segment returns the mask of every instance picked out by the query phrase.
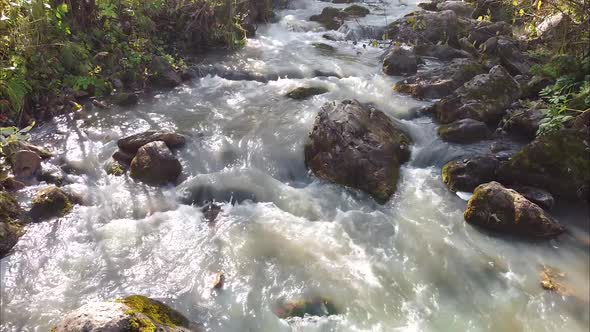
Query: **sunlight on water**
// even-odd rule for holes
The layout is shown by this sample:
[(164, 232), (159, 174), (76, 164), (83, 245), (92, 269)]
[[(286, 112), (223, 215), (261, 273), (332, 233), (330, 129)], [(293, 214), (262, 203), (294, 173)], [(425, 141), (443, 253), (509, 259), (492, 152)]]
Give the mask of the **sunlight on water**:
[[(210, 331), (587, 331), (589, 319), (589, 254), (586, 247), (577, 244), (570, 235), (542, 243), (493, 236), (464, 224), (465, 192), (458, 196), (448, 191), (440, 179), (440, 167), (445, 161), (483, 148), (451, 146), (436, 138), (436, 125), (428, 118), (415, 118), (416, 110), (427, 104), (394, 93), (391, 87), (399, 78), (382, 75), (379, 64), (382, 49), (361, 46), (368, 40), (323, 40), (324, 29), (306, 19), (331, 3), (299, 0), (294, 9), (279, 12), (279, 22), (258, 28), (258, 36), (235, 54), (211, 57), (204, 62), (272, 78), (267, 80), (234, 80), (208, 75), (176, 89), (144, 100), (135, 109), (98, 111), (79, 121), (65, 116), (43, 126), (34, 134), (35, 141), (59, 150), (60, 156), (50, 162), (71, 169), (66, 188), (80, 194), (84, 200), (67, 218), (31, 225), (10, 256), (2, 259), (2, 331), (48, 331), (65, 313), (91, 301), (109, 300), (132, 294), (141, 294), (165, 301)], [(412, 160), (403, 167), (398, 191), (386, 205), (378, 205), (367, 195), (318, 180), (309, 174), (303, 162), (303, 146), (320, 106), (326, 102), (353, 98), (373, 104), (398, 121), (414, 140)], [(188, 144), (177, 153), (183, 166), (182, 184), (154, 189), (127, 178), (107, 176), (105, 169), (120, 137), (155, 128), (175, 130), (187, 136)], [(297, 299), (320, 295), (331, 299), (342, 313), (337, 316), (282, 321), (271, 312), (274, 304), (283, 299)], [(379, 27), (415, 9), (415, 1), (372, 1), (373, 14), (360, 20), (360, 24)], [(542, 265), (549, 265), (565, 272), (575, 296), (564, 297), (542, 290), (538, 277)], [(302, 85), (326, 87), (330, 92), (301, 102), (283, 97), (291, 90)], [(200, 206), (214, 198), (223, 206), (215, 227), (204, 222)], [(224, 270), (226, 280), (223, 292), (211, 292), (211, 274)], [(312, 45), (317, 41), (336, 47), (334, 54), (322, 54)], [(20, 198), (28, 203), (38, 186), (19, 191)], [(335, 34), (348, 37), (358, 26), (352, 23)], [(564, 213), (560, 219), (565, 225), (582, 216)], [(588, 230), (575, 230), (586, 236)], [(318, 70), (331, 75), (317, 75)]]

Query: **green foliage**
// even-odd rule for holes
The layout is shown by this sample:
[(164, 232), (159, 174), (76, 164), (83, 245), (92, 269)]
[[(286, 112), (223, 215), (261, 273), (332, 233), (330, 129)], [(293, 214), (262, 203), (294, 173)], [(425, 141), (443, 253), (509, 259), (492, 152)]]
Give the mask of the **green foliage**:
[(542, 66), (537, 66), (533, 68), (533, 72), (538, 75), (550, 78), (555, 79), (555, 84), (547, 87), (540, 92), (540, 96), (547, 102), (548, 106), (545, 116), (539, 128), (538, 135), (545, 135), (556, 131), (562, 128), (564, 124), (573, 119), (575, 115), (590, 108), (590, 58), (587, 56), (581, 60), (568, 56), (558, 56), (553, 58), (550, 62)]
[(0, 155), (4, 154), (4, 147), (14, 142), (27, 140), (29, 138), (28, 134), (32, 129), (36, 123), (32, 123), (32, 124), (25, 128), (21, 129), (14, 127), (0, 127)]

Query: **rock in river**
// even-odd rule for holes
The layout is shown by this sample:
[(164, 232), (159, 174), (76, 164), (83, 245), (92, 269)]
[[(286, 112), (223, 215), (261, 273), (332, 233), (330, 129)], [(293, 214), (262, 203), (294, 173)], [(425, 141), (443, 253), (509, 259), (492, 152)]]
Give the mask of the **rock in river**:
[(447, 125), (441, 125), (438, 130), (438, 134), (444, 141), (456, 143), (473, 143), (487, 138), (492, 134), (485, 123), (471, 119), (461, 119)]
[(55, 332), (137, 332), (156, 331), (179, 332), (190, 332), (189, 321), (179, 313), (161, 302), (143, 296), (133, 295), (114, 302), (91, 302), (66, 315), (58, 325), (50, 331)]
[(468, 223), (504, 233), (514, 235), (518, 235), (541, 238), (549, 238), (560, 234), (564, 232), (564, 227), (560, 224), (541, 208), (528, 200), (523, 196), (514, 190), (506, 188), (497, 182), (490, 182), (477, 187), (468, 203), (467, 209), (464, 214), (464, 218)]
[(418, 62), (415, 54), (411, 51), (401, 47), (397, 46), (393, 46), (387, 53), (384, 58), (383, 63), (383, 71), (388, 75), (408, 75), (415, 74), (417, 71)]
[(165, 143), (168, 147), (172, 149), (180, 147), (184, 145), (186, 141), (185, 137), (181, 135), (171, 132), (150, 130), (145, 132), (132, 135), (118, 140), (117, 144), (120, 149), (130, 153), (134, 153), (138, 151), (139, 148), (149, 143), (157, 141), (161, 141)]
[(321, 109), (316, 119), (315, 124), (305, 148), (305, 161), (308, 168), (312, 170), (317, 177), (367, 192), (378, 202), (384, 204), (395, 191), (398, 181), (400, 165), (410, 158), (410, 140), (407, 135), (394, 124), (392, 120), (380, 111), (366, 107), (354, 100), (346, 100), (340, 103), (326, 103)]
[(5, 256), (12, 248), (17, 243), (19, 238), (24, 232), (21, 225), (15, 222), (22, 217), (22, 211), (17, 201), (9, 194), (5, 192), (0, 192), (0, 258)]
[(506, 113), (506, 109), (520, 96), (520, 89), (518, 84), (503, 67), (498, 65), (493, 67), (488, 74), (477, 75), (467, 82), (453, 93), (435, 104), (433, 108), (437, 119), (443, 123), (450, 123), (460, 119), (470, 118), (490, 124), (497, 124), (502, 117)]
[(41, 220), (64, 216), (71, 212), (73, 206), (67, 194), (62, 190), (54, 186), (51, 186), (39, 191), (33, 199), (30, 212), (31, 217), (35, 220)]
[(165, 143), (161, 141), (155, 141), (142, 146), (138, 151), (131, 163), (130, 170), (131, 177), (151, 185), (161, 185), (175, 182), (182, 171), (182, 166)]
[(585, 199), (580, 194), (583, 188), (590, 183), (590, 152), (588, 146), (588, 138), (585, 133), (570, 129), (566, 129), (551, 134), (540, 136), (517, 153), (506, 163), (501, 167), (499, 172), (502, 180), (507, 183), (516, 183), (546, 189), (557, 197)]
[(491, 181), (495, 179), (497, 170), (500, 166), (500, 162), (496, 157), (489, 155), (483, 155), (481, 156), (475, 156), (460, 160), (450, 161), (442, 168), (442, 177), (443, 181), (448, 187), (453, 192), (461, 191), (466, 192), (472, 192), (475, 188), (481, 184)]

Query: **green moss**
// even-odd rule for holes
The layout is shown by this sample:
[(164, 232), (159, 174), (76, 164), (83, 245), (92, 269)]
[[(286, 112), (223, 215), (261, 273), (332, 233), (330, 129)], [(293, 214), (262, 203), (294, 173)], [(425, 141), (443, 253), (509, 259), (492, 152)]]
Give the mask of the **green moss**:
[(106, 170), (107, 174), (117, 176), (121, 176), (125, 174), (126, 170), (121, 164), (117, 162), (112, 162), (114, 163), (109, 164)]
[(312, 96), (327, 93), (329, 90), (325, 88), (321, 87), (300, 87), (293, 90), (287, 94), (287, 97), (298, 100), (306, 99)]
[(0, 192), (0, 222), (7, 222), (18, 219), (20, 217), (22, 212), (18, 203), (11, 195), (5, 192)]
[[(157, 328), (150, 319), (146, 318), (142, 318), (137, 316), (135, 316), (129, 321), (130, 323), (130, 327), (132, 332), (153, 332), (157, 331)], [(137, 314), (136, 313), (132, 311), (127, 311), (126, 314), (133, 315)]]
[(56, 217), (62, 217), (70, 213), (73, 209), (73, 205), (67, 195), (60, 189), (56, 187), (49, 187), (42, 190), (34, 197), (32, 201), (31, 216), (36, 219), (44, 219)]
[[(141, 313), (155, 323), (161, 325), (170, 327), (183, 326), (188, 326), (188, 320), (179, 313), (162, 303), (140, 295), (133, 295), (117, 301), (123, 303), (131, 309), (127, 314)], [(147, 325), (146, 330), (139, 330), (145, 332), (149, 331), (149, 325)], [(143, 324), (144, 322), (137, 322)]]

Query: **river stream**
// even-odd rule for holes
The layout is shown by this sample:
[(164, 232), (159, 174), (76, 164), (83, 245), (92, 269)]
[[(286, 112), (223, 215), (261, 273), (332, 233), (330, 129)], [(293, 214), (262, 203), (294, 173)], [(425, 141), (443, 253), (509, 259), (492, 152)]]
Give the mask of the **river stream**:
[[(279, 11), (276, 23), (259, 26), (256, 37), (237, 53), (208, 56), (203, 62), (272, 79), (234, 80), (210, 75), (192, 80), (183, 86), (142, 99), (139, 105), (126, 109), (93, 110), (80, 119), (66, 114), (36, 128), (31, 141), (51, 148), (57, 155), (43, 166), (65, 165), (70, 183), (64, 187), (82, 196), (84, 203), (60, 220), (31, 224), (9, 257), (2, 259), (2, 331), (48, 331), (68, 312), (90, 301), (111, 300), (135, 293), (162, 300), (211, 331), (588, 331), (590, 252), (576, 239), (588, 237), (587, 213), (560, 206), (554, 214), (571, 232), (552, 241), (535, 242), (489, 233), (466, 224), (462, 216), (467, 202), (449, 191), (441, 181), (440, 168), (446, 161), (475, 152), (489, 150), (489, 142), (473, 145), (453, 145), (440, 141), (432, 118), (417, 116), (416, 110), (427, 104), (393, 92), (392, 85), (402, 77), (385, 76), (381, 70), (380, 57), (384, 51), (365, 40), (367, 27), (380, 27), (416, 9), (415, 1), (390, 0), (367, 3), (371, 15), (351, 21), (333, 36), (360, 40), (329, 41), (322, 37), (327, 31), (307, 19), (327, 6), (346, 7), (313, 0), (296, 1), (295, 8)], [(384, 205), (377, 205), (368, 195), (317, 179), (304, 166), (303, 147), (321, 104), (348, 99), (371, 103), (399, 122), (414, 140), (411, 160), (402, 167), (397, 193)], [(105, 168), (116, 148), (116, 139), (150, 129), (168, 129), (187, 135), (187, 145), (176, 152), (185, 170), (178, 186), (150, 187), (124, 177), (107, 176)], [(280, 300), (293, 300), (321, 296), (334, 301), (340, 315), (280, 321), (273, 313), (273, 306)], [(539, 275), (544, 264), (564, 272), (573, 296), (564, 297), (541, 289)], [(329, 92), (301, 102), (284, 96), (298, 86), (324, 86)], [(201, 206), (214, 198), (223, 208), (214, 227), (204, 222)], [(25, 208), (36, 191), (47, 185), (43, 183), (20, 190), (17, 194)], [(219, 270), (226, 274), (223, 291), (211, 291), (211, 276)], [(318, 48), (314, 43), (327, 43), (336, 49)]]

